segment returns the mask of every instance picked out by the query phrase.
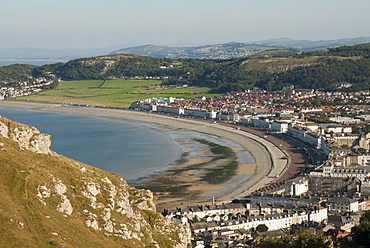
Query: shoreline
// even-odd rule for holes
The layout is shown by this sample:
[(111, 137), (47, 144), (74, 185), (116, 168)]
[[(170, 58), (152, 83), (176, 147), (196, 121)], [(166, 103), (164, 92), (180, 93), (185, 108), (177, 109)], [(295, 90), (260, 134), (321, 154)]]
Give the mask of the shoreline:
[(0, 101), (0, 107), (7, 108), (15, 108), (20, 109), (62, 113), (93, 116), (112, 119), (123, 120), (129, 120), (150, 123), (154, 123), (166, 126), (178, 128), (213, 135), (230, 140), (240, 145), (252, 155), (255, 160), (256, 167), (254, 175), (230, 190), (216, 199), (219, 202), (228, 202), (236, 198), (240, 198), (250, 193), (271, 183), (289, 167), (290, 163), (290, 159), (280, 159), (287, 156), (286, 152), (282, 151), (280, 148), (263, 138), (251, 133), (224, 125), (218, 124), (186, 118), (177, 118), (173, 116), (156, 114), (129, 110), (124, 110), (97, 108), (90, 108), (84, 107), (78, 108), (70, 107), (66, 107), (59, 104), (48, 104), (30, 103), (6, 101)]
[[(186, 151), (178, 161), (168, 168), (147, 176), (133, 180), (128, 180), (129, 184), (137, 188), (142, 188), (152, 190), (158, 198), (156, 204), (158, 208), (172, 209), (178, 206), (182, 202), (186, 202), (187, 205), (194, 205), (204, 202), (210, 202), (214, 196), (216, 198), (228, 193), (234, 186), (238, 185), (254, 174), (256, 166), (248, 151), (232, 141), (211, 135), (197, 132), (198, 138), (193, 138), (191, 132), (189, 137), (179, 139), (180, 146), (185, 146)], [(219, 148), (215, 151), (211, 151), (215, 144)], [(180, 132), (189, 133), (186, 129)], [(231, 142), (236, 146), (229, 146)], [(237, 160), (237, 166), (234, 164)], [(222, 147), (224, 147), (226, 151)]]

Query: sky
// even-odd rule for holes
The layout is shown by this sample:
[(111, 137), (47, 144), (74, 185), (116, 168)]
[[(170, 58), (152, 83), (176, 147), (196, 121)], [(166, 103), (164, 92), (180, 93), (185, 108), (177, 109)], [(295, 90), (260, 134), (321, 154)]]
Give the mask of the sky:
[(344, 38), (365, 37), (370, 37), (370, 0), (229, 0), (89, 0), (0, 0), (0, 49), (6, 48), (29, 47), (58, 49), (63, 48), (99, 48), (115, 46), (132, 46), (149, 44), (164, 45), (186, 46), (235, 42), (249, 42), (279, 38), (290, 38), (300, 40), (327, 40)]

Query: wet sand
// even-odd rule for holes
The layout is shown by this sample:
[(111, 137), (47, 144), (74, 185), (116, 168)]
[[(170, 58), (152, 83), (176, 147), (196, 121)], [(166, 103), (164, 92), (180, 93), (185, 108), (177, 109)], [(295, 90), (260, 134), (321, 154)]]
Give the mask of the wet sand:
[[(227, 202), (234, 199), (242, 197), (272, 182), (285, 171), (288, 169), (290, 162), (290, 157), (278, 147), (263, 138), (242, 130), (211, 122), (202, 121), (186, 118), (177, 118), (172, 116), (127, 110), (123, 110), (99, 108), (67, 107), (56, 104), (44, 104), (6, 101), (0, 101), (0, 108), (12, 108), (50, 112), (64, 113), (82, 115), (94, 116), (113, 119), (154, 123), (166, 126), (210, 134), (233, 141), (238, 144), (251, 153), (255, 160), (255, 164), (241, 164), (238, 169), (237, 176), (252, 174), (254, 175), (240, 183), (242, 179), (238, 179), (238, 184), (234, 186), (230, 183), (229, 185), (207, 185), (206, 189), (198, 182), (189, 182), (193, 190), (204, 194), (204, 199), (209, 199), (208, 195), (219, 193), (225, 191), (225, 193), (215, 199), (219, 202)], [(197, 158), (189, 158), (188, 163), (194, 163), (201, 162), (201, 160), (197, 161)], [(189, 177), (189, 181), (193, 177)]]

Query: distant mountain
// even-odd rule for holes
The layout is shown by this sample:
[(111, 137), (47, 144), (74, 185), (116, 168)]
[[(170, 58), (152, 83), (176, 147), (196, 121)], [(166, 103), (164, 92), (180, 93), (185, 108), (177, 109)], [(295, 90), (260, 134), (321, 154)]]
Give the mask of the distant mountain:
[(297, 40), (286, 38), (282, 38), (253, 42), (256, 44), (264, 46), (268, 46), (281, 47), (288, 48), (299, 49), (306, 52), (311, 51), (317, 51), (324, 50), (328, 48), (333, 48), (343, 46), (349, 46), (361, 44), (366, 44), (370, 43), (370, 37), (359, 37), (355, 38), (351, 38), (331, 40), (321, 40), (317, 41), (303, 40)]
[(370, 37), (358, 37), (345, 39), (312, 41), (308, 40), (297, 40), (286, 38), (282, 38), (252, 42), (244, 43), (236, 42), (232, 42), (221, 44), (206, 45), (198, 46), (188, 46), (191, 44), (178, 43), (179, 46), (168, 46), (148, 45), (138, 46), (124, 45), (112, 47), (89, 49), (59, 49), (29, 48), (14, 48), (0, 49), (0, 60), (5, 60), (9, 59), (16, 60), (34, 60), (38, 59), (45, 60), (70, 60), (80, 58), (92, 57), (110, 54), (110, 55), (124, 53), (135, 54), (159, 58), (170, 58), (174, 59), (183, 58), (197, 58), (220, 59), (225, 59), (251, 56), (261, 54), (265, 55), (272, 54), (287, 54), (296, 53), (300, 50), (305, 52), (312, 51), (320, 51), (329, 48), (333, 48), (343, 46), (347, 46), (370, 43)]
[[(184, 58), (196, 58), (219, 59), (225, 59), (251, 56), (269, 50), (275, 50), (279, 49), (279, 47), (267, 45), (262, 45), (251, 43), (246, 43), (230, 42), (230, 43), (211, 45), (200, 46), (194, 47), (176, 47), (166, 46), (146, 45), (126, 48), (114, 51), (109, 55), (125, 53), (126, 54), (136, 54), (153, 57), (160, 58), (169, 58), (173, 59)], [(291, 51), (285, 51), (289, 53)]]
[(352, 45), (365, 44), (370, 43), (370, 37), (357, 37), (359, 38), (354, 38), (331, 40), (309, 41), (311, 40), (297, 40), (286, 38), (281, 38), (261, 41), (257, 41), (252, 43), (243, 43), (233, 42), (222, 44), (187, 47), (164, 46), (148, 45), (138, 46), (121, 49), (111, 52), (110, 55), (123, 53), (136, 54), (159, 58), (170, 58), (174, 59), (183, 58), (196, 58), (219, 59), (225, 59), (241, 57), (246, 57), (261, 54), (265, 55), (272, 54), (287, 54), (296, 53), (300, 50), (305, 52), (312, 51), (320, 51), (329, 48)]

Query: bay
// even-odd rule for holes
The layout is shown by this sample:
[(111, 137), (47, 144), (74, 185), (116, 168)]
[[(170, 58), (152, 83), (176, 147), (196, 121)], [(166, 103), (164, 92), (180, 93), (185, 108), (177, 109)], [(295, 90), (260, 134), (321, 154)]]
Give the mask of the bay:
[[(131, 181), (169, 168), (177, 164), (184, 153), (188, 157), (209, 158), (205, 144), (193, 141), (197, 139), (203, 139), (224, 146), (241, 148), (236, 153), (238, 162), (242, 164), (255, 163), (254, 159), (249, 152), (236, 143), (229, 140), (208, 134), (174, 128), (170, 128), (155, 124), (131, 121), (115, 120), (97, 117), (28, 110), (0, 108), (0, 116), (25, 124), (36, 127), (42, 133), (46, 133), (52, 135), (51, 150), (67, 157), (118, 175), (127, 181)], [(243, 175), (247, 178), (251, 175)]]
[(46, 133), (52, 135), (52, 144), (50, 148), (54, 151), (60, 154), (73, 159), (116, 174), (122, 177), (126, 180), (133, 179), (150, 174), (169, 165), (181, 157), (182, 149), (166, 132), (148, 124), (138, 122), (114, 120), (96, 117), (25, 110), (11, 109), (0, 109), (0, 115), (11, 120), (36, 127), (42, 133)]

